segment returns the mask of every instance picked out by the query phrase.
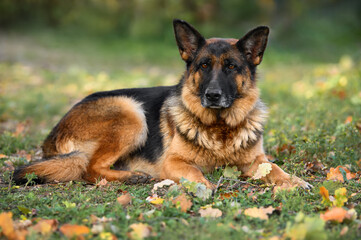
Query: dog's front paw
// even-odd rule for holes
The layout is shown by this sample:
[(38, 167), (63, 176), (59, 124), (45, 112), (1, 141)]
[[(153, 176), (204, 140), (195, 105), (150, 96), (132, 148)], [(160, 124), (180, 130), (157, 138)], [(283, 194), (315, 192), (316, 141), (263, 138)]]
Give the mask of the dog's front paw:
[(313, 188), (313, 186), (309, 183), (295, 176), (291, 176), (293, 177), (290, 177), (290, 181), (293, 186), (297, 187), (301, 187), (308, 190)]
[(126, 182), (124, 183), (131, 185), (136, 184), (140, 184), (149, 183), (152, 177), (152, 176), (149, 175), (143, 172), (132, 172), (132, 175), (124, 181)]
[(307, 182), (295, 176), (290, 176), (288, 177), (283, 179), (279, 179), (276, 184), (275, 190), (284, 189), (291, 189), (297, 187), (301, 187), (308, 190), (313, 188), (313, 186)]

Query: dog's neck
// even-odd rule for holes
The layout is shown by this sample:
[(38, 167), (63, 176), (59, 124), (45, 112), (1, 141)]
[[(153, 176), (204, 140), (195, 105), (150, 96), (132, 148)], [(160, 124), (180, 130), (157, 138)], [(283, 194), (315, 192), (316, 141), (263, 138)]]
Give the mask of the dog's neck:
[[(259, 100), (256, 101), (246, 115), (239, 117), (234, 114), (242, 114), (238, 111), (231, 111), (224, 113), (223, 110), (215, 110), (211, 112), (215, 119), (210, 123), (204, 124), (202, 120), (195, 114), (188, 109), (182, 102), (179, 96), (174, 96), (166, 102), (167, 112), (170, 116), (178, 133), (188, 141), (190, 141), (197, 145), (207, 149), (215, 150), (230, 146), (234, 148), (235, 151), (247, 148), (257, 142), (261, 136), (263, 131), (263, 126), (266, 120), (267, 114), (265, 105)], [(236, 105), (235, 109), (239, 109), (240, 107)], [(241, 111), (246, 111), (246, 109), (241, 108)], [(239, 124), (234, 124), (236, 120)]]

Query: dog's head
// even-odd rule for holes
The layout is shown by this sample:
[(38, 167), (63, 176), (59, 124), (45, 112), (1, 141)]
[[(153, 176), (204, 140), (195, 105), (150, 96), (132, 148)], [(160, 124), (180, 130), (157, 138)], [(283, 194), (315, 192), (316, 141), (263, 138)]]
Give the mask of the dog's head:
[[(187, 70), (183, 79), (182, 94), (183, 99), (189, 107), (194, 108), (198, 102), (205, 112), (218, 111), (228, 112), (238, 99), (246, 99), (250, 95), (254, 95), (256, 90), (255, 81), (255, 70), (257, 65), (261, 63), (266, 46), (269, 32), (269, 28), (264, 26), (257, 27), (249, 32), (240, 39), (227, 39), (217, 38), (205, 39), (196, 29), (186, 22), (181, 20), (174, 20), (173, 22), (176, 40), (181, 57), (187, 63)], [(198, 112), (203, 111), (200, 109), (190, 109), (194, 112)]]

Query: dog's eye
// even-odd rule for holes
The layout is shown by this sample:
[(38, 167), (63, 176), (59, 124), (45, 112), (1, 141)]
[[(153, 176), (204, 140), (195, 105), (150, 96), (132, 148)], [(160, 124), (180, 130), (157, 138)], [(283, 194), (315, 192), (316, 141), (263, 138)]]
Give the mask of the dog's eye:
[(204, 63), (200, 66), (204, 69), (208, 68), (208, 64), (206, 63)]
[(228, 69), (232, 70), (233, 69), (236, 67), (232, 64), (229, 64), (228, 67)]

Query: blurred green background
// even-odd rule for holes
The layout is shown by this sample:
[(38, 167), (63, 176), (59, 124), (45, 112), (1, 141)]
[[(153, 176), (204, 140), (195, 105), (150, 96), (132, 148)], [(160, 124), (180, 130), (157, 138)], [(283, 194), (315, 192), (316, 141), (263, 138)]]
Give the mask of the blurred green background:
[[(141, 40), (153, 40), (165, 42), (173, 42), (173, 33), (171, 22), (173, 18), (185, 19), (197, 27), (205, 36), (220, 36), (241, 37), (246, 30), (258, 25), (269, 25), (272, 29), (272, 46), (291, 49), (301, 48), (307, 52), (315, 53), (320, 52), (328, 58), (348, 48), (355, 47), (360, 44), (361, 28), (361, 1), (323, 0), (258, 0), (252, 1), (238, 0), (100, 0), (2, 0), (0, 3), (0, 27), (4, 30), (25, 30), (29, 31), (48, 29), (54, 31), (60, 31), (64, 34), (69, 35), (77, 34), (90, 37), (89, 42), (93, 39), (115, 38)], [(320, 57), (318, 53), (313, 57)]]
[[(184, 70), (174, 38), (172, 24), (174, 18), (184, 19), (193, 25), (207, 38), (214, 36), (240, 38), (249, 30), (259, 25), (268, 25), (271, 29), (270, 40), (262, 63), (259, 67), (259, 85), (262, 91), (262, 98), (270, 108), (270, 118), (266, 127), (266, 148), (271, 149), (275, 146), (299, 140), (313, 149), (310, 154), (319, 152), (319, 139), (343, 133), (345, 120), (351, 118), (352, 127), (358, 126), (361, 113), (361, 1), (355, 0), (256, 0), (252, 1), (238, 0), (96, 0), (0, 0), (0, 149), (4, 154), (15, 153), (19, 148), (39, 146), (43, 138), (70, 107), (85, 96), (96, 91), (124, 88), (176, 84)], [(348, 146), (359, 146), (358, 135), (351, 130), (349, 138), (335, 143), (341, 150)], [(23, 145), (16, 146), (14, 138), (19, 138)], [(334, 146), (326, 141), (321, 144), (326, 148)], [(358, 160), (360, 151), (352, 154), (354, 160)], [(350, 158), (350, 153), (346, 153), (341, 159)]]

